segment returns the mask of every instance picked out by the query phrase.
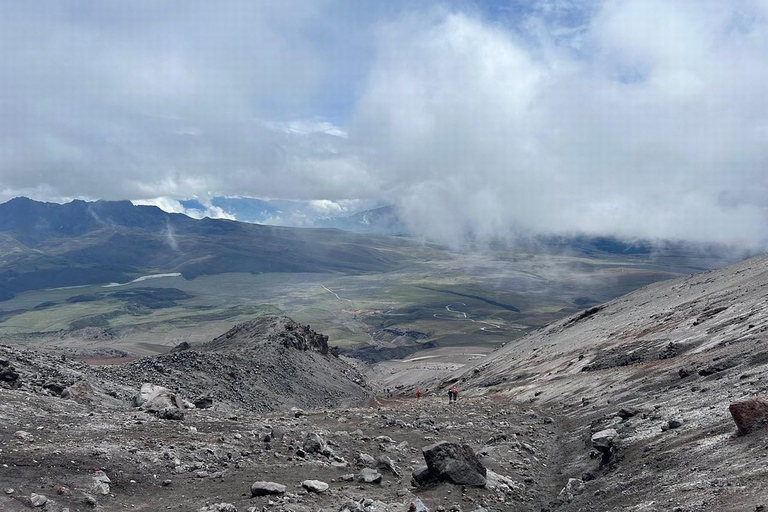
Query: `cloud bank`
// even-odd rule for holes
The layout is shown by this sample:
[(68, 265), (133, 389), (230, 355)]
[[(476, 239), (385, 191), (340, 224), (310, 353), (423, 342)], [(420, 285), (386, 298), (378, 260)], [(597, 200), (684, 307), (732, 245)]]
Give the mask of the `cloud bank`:
[(42, 199), (69, 197), (129, 199), (247, 196), (311, 201), (315, 211), (331, 214), (347, 201), (394, 202), (413, 232), (457, 244), (467, 237), (486, 239), (516, 233), (577, 233), (729, 243), (763, 249), (768, 243), (768, 33), (768, 2), (700, 0), (497, 2), (483, 9), (460, 2), (413, 7), (408, 2), (371, 9), (344, 2), (151, 2), (80, 4), (2, 3), (0, 25), (0, 200), (23, 194)]

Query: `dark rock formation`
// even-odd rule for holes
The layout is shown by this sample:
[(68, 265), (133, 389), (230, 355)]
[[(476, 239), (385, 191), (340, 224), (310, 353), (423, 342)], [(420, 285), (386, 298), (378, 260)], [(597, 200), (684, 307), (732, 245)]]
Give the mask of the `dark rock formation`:
[(420, 485), (434, 481), (448, 481), (455, 484), (481, 487), (486, 484), (486, 468), (482, 465), (469, 445), (461, 445), (454, 443), (444, 441), (422, 448), (422, 450), (427, 465), (426, 473), (423, 469), (414, 473), (414, 481)]

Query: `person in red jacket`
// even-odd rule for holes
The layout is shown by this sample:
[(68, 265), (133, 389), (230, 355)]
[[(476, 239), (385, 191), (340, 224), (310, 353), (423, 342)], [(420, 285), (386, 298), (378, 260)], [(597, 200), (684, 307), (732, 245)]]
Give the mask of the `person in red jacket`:
[(451, 390), (453, 395), (453, 401), (456, 402), (458, 398), (458, 390), (456, 386), (454, 385)]
[(416, 395), (417, 399), (420, 399), (422, 394), (420, 388), (418, 391), (417, 389)]

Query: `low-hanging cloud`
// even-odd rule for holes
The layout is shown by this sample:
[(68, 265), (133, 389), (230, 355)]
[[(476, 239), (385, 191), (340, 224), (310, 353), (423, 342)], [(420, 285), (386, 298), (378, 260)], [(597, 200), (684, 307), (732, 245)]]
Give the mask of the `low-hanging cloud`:
[(761, 48), (768, 47), (766, 3), (658, 2), (644, 1), (606, 2), (582, 29), (564, 42), (505, 29), (461, 13), (440, 14), (431, 19), (412, 17), (381, 30), (379, 52), (349, 134), (379, 149), (370, 165), (386, 173), (407, 219), (417, 231), (459, 241), (469, 232), (482, 237), (502, 236), (510, 231), (579, 232), (635, 237), (676, 238), (763, 246), (767, 240), (768, 164), (768, 129), (768, 101), (763, 85), (768, 78), (768, 59)]
[(414, 8), (408, 1), (377, 10), (329, 0), (312, 2), (106, 2), (79, 9), (73, 4), (5, 3), (0, 23), (0, 200), (23, 194), (42, 199), (78, 197), (113, 199), (185, 198), (235, 195), (308, 200), (328, 211), (355, 200), (394, 202), (413, 232), (448, 242), (499, 237), (514, 233), (578, 233), (730, 243), (763, 249), (768, 241), (768, 96), (764, 92), (768, 77), (768, 5), (762, 0), (665, 2), (658, 0), (509, 2), (510, 10), (484, 11), (461, 2)]

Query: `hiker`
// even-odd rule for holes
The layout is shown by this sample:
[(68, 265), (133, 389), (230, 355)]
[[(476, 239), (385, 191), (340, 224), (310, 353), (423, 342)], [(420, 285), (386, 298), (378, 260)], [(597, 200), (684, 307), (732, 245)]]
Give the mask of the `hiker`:
[(449, 388), (448, 393), (449, 404), (452, 403), (454, 398), (453, 394), (453, 390)]
[(420, 399), (422, 394), (420, 388), (418, 391), (417, 389), (416, 395), (417, 399)]
[(385, 392), (385, 394), (386, 398), (390, 399), (392, 398), (392, 394), (390, 389), (388, 387)]
[(453, 395), (453, 401), (456, 402), (458, 398), (458, 390), (456, 386), (454, 385), (451, 390)]

